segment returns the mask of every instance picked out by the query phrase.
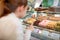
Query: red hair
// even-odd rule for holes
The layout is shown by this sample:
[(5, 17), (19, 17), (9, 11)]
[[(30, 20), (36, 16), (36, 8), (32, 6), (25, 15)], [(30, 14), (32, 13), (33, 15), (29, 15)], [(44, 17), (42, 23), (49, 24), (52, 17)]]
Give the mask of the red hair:
[(27, 6), (27, 0), (5, 0), (3, 3), (5, 4), (4, 11), (2, 15), (0, 17), (2, 17), (11, 13), (12, 12), (14, 12), (18, 6), (22, 6), (23, 4), (24, 7)]

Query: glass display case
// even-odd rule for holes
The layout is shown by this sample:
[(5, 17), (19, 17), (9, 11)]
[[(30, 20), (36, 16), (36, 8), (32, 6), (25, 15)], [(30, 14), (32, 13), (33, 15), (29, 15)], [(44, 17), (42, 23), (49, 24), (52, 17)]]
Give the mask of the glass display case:
[[(30, 7), (32, 8), (29, 11), (27, 11), (26, 17), (23, 18), (24, 21), (24, 24), (23, 25), (27, 26), (27, 25), (30, 25), (29, 22), (31, 23), (38, 19), (38, 16), (40, 16), (40, 19), (39, 19), (40, 21), (38, 21), (36, 24), (37, 24), (42, 21), (46, 23), (42, 23), (42, 24), (47, 24), (48, 22), (53, 21), (52, 23), (48, 23), (51, 24), (51, 25), (49, 25), (50, 26), (50, 28), (47, 28), (47, 26), (43, 27), (44, 26), (34, 25), (34, 28), (35, 28), (34, 31), (32, 32), (32, 34), (31, 34), (32, 37), (31, 37), (31, 40), (60, 40), (60, 7), (40, 7), (36, 9), (36, 8), (34, 8), (34, 5), (36, 4), (32, 3), (32, 6), (31, 3), (29, 2), (30, 3)], [(48, 22), (41, 20), (42, 19), (48, 20)], [(32, 16), (33, 16), (33, 19), (29, 19), (29, 18), (32, 18)], [(28, 21), (28, 23), (25, 22), (25, 21)], [(29, 20), (26, 20), (26, 19), (29, 19)], [(32, 20), (32, 21), (29, 21), (29, 20)], [(35, 15), (32, 15), (35, 14)], [(54, 27), (53, 26), (54, 25)], [(49, 3), (50, 4), (50, 3)], [(34, 4), (34, 5), (33, 4)], [(52, 4), (51, 5), (52, 5)], [(35, 17), (36, 16), (36, 17)], [(42, 16), (42, 17), (41, 17)], [(34, 17), (35, 17), (35, 18)], [(52, 25), (52, 26), (51, 26)]]
[[(34, 26), (35, 29), (34, 30), (32, 33), (32, 37), (35, 37), (31, 39), (31, 40), (35, 38), (38, 40), (60, 40), (60, 30), (58, 31), (46, 28), (37, 26)], [(31, 17), (33, 12), (30, 11), (30, 13), (29, 11), (24, 19), (25, 20)], [(60, 14), (60, 13), (54, 13), (50, 12), (49, 14), (51, 14), (56, 16), (56, 17), (60, 17), (60, 16)], [(46, 16), (48, 14), (45, 13), (37, 12), (37, 15), (41, 15)], [(27, 26), (28, 25), (30, 24), (23, 24)], [(59, 16), (57, 16), (56, 15), (59, 15)]]

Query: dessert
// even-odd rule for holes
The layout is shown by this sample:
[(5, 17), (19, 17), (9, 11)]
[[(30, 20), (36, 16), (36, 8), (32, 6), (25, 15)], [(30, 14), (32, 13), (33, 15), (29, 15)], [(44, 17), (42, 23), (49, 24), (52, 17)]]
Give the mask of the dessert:
[(29, 18), (25, 21), (29, 24), (31, 24), (35, 22), (37, 20), (33, 18)]
[(56, 22), (52, 21), (48, 23), (46, 27), (50, 29), (54, 29), (56, 25)]
[(60, 32), (60, 22), (57, 22), (57, 25), (55, 26), (55, 30)]
[(38, 16), (37, 20), (42, 21), (42, 20), (46, 20), (48, 18), (45, 16)]
[(60, 21), (60, 17), (49, 17), (50, 20)]
[(44, 20), (40, 22), (39, 25), (39, 26), (46, 27), (47, 24), (49, 24), (47, 23), (51, 21), (48, 20)]

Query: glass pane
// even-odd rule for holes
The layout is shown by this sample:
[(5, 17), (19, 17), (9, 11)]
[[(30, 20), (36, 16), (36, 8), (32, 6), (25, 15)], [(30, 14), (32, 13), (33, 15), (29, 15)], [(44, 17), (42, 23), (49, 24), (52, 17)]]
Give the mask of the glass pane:
[(44, 7), (48, 7), (48, 0), (43, 0), (42, 6)]
[(53, 4), (54, 0), (43, 0), (43, 4), (42, 2), (43, 7), (51, 7)]
[(54, 1), (55, 0), (48, 0), (48, 7), (51, 7), (53, 5)]

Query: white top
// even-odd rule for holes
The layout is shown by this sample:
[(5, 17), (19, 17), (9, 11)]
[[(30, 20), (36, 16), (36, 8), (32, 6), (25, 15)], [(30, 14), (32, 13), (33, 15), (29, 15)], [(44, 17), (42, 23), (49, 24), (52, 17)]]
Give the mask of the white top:
[(31, 31), (29, 30), (25, 30), (26, 27), (23, 25), (22, 26), (22, 22), (20, 18), (19, 20), (14, 13), (12, 13), (4, 17), (0, 18), (0, 39), (9, 40), (29, 40), (31, 35)]

